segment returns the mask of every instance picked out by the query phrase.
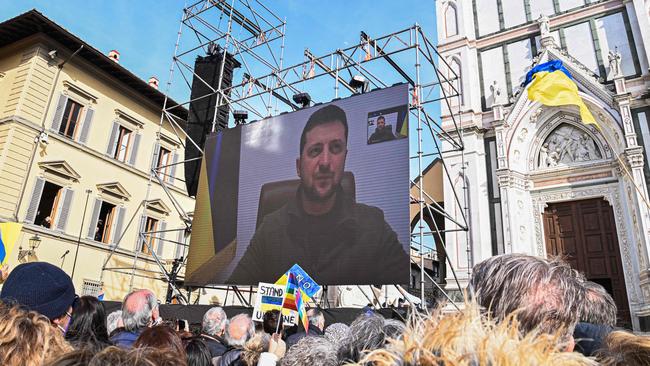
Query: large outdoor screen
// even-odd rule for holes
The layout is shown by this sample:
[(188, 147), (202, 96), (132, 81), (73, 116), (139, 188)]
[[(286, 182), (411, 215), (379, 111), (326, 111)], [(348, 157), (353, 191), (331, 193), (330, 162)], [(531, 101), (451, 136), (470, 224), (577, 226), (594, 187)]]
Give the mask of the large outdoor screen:
[(211, 136), (206, 141), (198, 191), (186, 272), (186, 283), (192, 285), (223, 284), (256, 285), (260, 282), (275, 282), (294, 264), (298, 264), (320, 285), (404, 284), (409, 282), (409, 206), (408, 85), (402, 84), (235, 127)]

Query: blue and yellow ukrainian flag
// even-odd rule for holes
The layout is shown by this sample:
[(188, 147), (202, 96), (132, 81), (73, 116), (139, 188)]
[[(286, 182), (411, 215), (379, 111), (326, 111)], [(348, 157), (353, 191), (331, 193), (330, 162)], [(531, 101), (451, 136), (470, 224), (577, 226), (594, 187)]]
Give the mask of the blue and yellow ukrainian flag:
[(23, 225), (19, 223), (0, 223), (0, 265), (4, 265), (8, 259), (9, 255), (10, 255), (20, 233)]
[(571, 73), (565, 68), (561, 60), (552, 60), (536, 66), (527, 73), (523, 86), (530, 84), (528, 88), (528, 98), (532, 101), (536, 101), (547, 106), (553, 106), (574, 105), (578, 106), (583, 123), (588, 124), (593, 124), (600, 129), (600, 127), (591, 113), (578, 93), (578, 89), (576, 84), (573, 80)]

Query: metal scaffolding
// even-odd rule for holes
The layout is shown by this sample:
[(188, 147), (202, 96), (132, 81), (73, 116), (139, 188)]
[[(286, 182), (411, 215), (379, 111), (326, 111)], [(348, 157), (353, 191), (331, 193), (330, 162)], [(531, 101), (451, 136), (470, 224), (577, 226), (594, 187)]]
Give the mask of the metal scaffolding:
[[(410, 183), (418, 189), (417, 197), (411, 197), (411, 204), (418, 205), (420, 224), (411, 235), (411, 248), (418, 254), (410, 256), (420, 269), (420, 298), (425, 305), (425, 257), (436, 256), (436, 244), (429, 248), (425, 244), (425, 238), (431, 237), (443, 244), (445, 232), (454, 231), (468, 232), (466, 187), (458, 194), (443, 155), (452, 151), (463, 154), (464, 146), (462, 129), (459, 124), (460, 108), (459, 77), (437, 50), (418, 24), (377, 38), (361, 31), (359, 43), (321, 56), (314, 55), (308, 48), (304, 50), (302, 62), (286, 67), (284, 61), (286, 20), (281, 19), (259, 0), (201, 0), (184, 8), (166, 89), (166, 95), (178, 91), (174, 79), (189, 96), (193, 79), (198, 78), (210, 89), (209, 93), (172, 106), (166, 102), (161, 115), (159, 130), (167, 123), (175, 133), (180, 145), (185, 147), (186, 140), (202, 152), (201, 146), (187, 136), (184, 129), (185, 121), (180, 117), (179, 108), (188, 108), (193, 101), (216, 96), (215, 113), (212, 120), (212, 131), (215, 131), (219, 107), (228, 106), (230, 111), (240, 110), (257, 119), (261, 119), (300, 109), (292, 100), (293, 95), (308, 92), (314, 103), (322, 103), (362, 92), (348, 83), (355, 75), (367, 79), (370, 88), (384, 88), (399, 83), (409, 83), (409, 100), (410, 122), (415, 122), (417, 151), (410, 159), (417, 162), (417, 171)], [(243, 66), (234, 72), (231, 86), (222, 85), (224, 69), (222, 64), (216, 89), (194, 73), (193, 62), (197, 55), (206, 55), (211, 47), (217, 47), (237, 60)], [(460, 210), (454, 211), (438, 204), (424, 188), (424, 171), (426, 160), (441, 159), (444, 176), (452, 190), (453, 199)], [(152, 184), (156, 183), (162, 186), (174, 208), (186, 224), (185, 233), (191, 233), (192, 218), (184, 207), (176, 201), (167, 186), (163, 167), (152, 167), (147, 195), (142, 205), (142, 212), (146, 214)], [(148, 248), (161, 271), (153, 276), (167, 281), (175, 293), (185, 301), (189, 301), (172, 280), (172, 276), (181, 279), (180, 275), (172, 273), (152, 249)], [(139, 265), (137, 250), (130, 268), (107, 268), (108, 257), (102, 270), (130, 272), (132, 282), (136, 275), (151, 276)], [(424, 215), (438, 215), (456, 226), (448, 229), (436, 227), (432, 230), (424, 230)], [(139, 240), (148, 247), (150, 239), (165, 240), (161, 231), (140, 231)], [(436, 107), (441, 104), (449, 116), (444, 127)], [(457, 282), (456, 274), (449, 256), (445, 254), (448, 266)], [(452, 299), (433, 279), (429, 278), (445, 297)], [(239, 289), (230, 287), (235, 293), (245, 300)], [(235, 122), (231, 112), (228, 126), (233, 126)], [(444, 152), (440, 145), (444, 142), (449, 147)], [(166, 240), (177, 245), (187, 244)], [(188, 159), (174, 164), (185, 164)]]

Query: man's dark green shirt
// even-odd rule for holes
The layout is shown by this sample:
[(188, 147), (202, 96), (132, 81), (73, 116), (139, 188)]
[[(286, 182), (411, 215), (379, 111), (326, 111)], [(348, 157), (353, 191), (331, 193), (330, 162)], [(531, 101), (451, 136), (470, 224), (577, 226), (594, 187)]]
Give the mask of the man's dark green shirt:
[(229, 279), (229, 283), (255, 285), (259, 282), (275, 282), (294, 264), (298, 264), (320, 285), (365, 284), (405, 284), (409, 282), (409, 274), (410, 264), (409, 257), (398, 240), (396, 234), (384, 219), (383, 212), (378, 208), (354, 202), (339, 189), (334, 207), (330, 212), (320, 216), (312, 216), (305, 213), (300, 202), (300, 194), (276, 211), (266, 215), (252, 238), (248, 248)]

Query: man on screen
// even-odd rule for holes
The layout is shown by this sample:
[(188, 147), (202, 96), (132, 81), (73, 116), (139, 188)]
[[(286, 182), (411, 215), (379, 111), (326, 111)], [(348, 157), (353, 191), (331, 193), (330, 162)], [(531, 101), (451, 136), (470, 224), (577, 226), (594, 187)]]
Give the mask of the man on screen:
[(354, 202), (351, 198), (345, 195), (340, 184), (344, 173), (347, 150), (348, 127), (346, 113), (337, 106), (329, 105), (318, 110), (311, 115), (302, 132), (299, 156), (296, 160), (296, 169), (301, 183), (293, 199), (276, 211), (266, 215), (254, 235), (244, 255), (231, 276), (229, 283), (254, 284), (260, 281), (274, 282), (294, 264), (298, 264), (320, 284), (362, 284), (407, 282), (409, 273), (409, 258), (399, 242), (396, 234), (386, 222), (382, 211), (378, 208)]
[(386, 125), (384, 116), (379, 116), (376, 120), (376, 128), (374, 133), (370, 137), (368, 141), (369, 144), (376, 143), (384, 141), (394, 140), (395, 136), (392, 132), (392, 125)]

